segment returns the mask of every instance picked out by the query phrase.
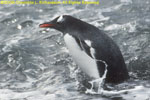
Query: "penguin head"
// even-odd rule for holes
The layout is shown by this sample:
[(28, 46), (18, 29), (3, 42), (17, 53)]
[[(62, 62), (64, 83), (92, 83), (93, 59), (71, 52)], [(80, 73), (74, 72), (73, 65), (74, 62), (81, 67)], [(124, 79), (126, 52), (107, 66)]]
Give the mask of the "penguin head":
[(65, 33), (72, 30), (76, 30), (73, 28), (75, 28), (75, 24), (78, 19), (75, 18), (71, 16), (67, 15), (63, 15), (56, 17), (56, 18), (49, 22), (45, 22), (45, 23), (39, 25), (40, 28), (52, 28), (62, 32)]

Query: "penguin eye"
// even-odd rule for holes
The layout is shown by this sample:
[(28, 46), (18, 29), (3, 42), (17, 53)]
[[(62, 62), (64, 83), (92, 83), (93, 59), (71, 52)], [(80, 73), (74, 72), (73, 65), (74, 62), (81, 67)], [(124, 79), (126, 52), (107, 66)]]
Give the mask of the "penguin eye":
[(61, 24), (61, 22), (56, 22), (57, 24)]

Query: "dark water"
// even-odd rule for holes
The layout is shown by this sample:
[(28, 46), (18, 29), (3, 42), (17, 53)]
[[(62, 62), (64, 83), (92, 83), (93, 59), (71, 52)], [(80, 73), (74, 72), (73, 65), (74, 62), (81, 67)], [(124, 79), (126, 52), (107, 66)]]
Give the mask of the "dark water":
[[(100, 0), (100, 5), (0, 5), (0, 73), (0, 100), (150, 100), (150, 87), (149, 83), (150, 75), (150, 5), (150, 0)], [(108, 35), (118, 44), (122, 52), (129, 70), (131, 78), (131, 82), (127, 82), (116, 86), (112, 91), (104, 91), (104, 95), (88, 95), (77, 90), (76, 79), (76, 66), (69, 54), (61, 34), (57, 30), (41, 29), (39, 28), (39, 24), (52, 19), (57, 16), (64, 14), (68, 14), (81, 19), (96, 26), (100, 29), (105, 30)], [(119, 87), (126, 87), (120, 91), (119, 91)], [(124, 91), (129, 91), (126, 93), (122, 92)]]

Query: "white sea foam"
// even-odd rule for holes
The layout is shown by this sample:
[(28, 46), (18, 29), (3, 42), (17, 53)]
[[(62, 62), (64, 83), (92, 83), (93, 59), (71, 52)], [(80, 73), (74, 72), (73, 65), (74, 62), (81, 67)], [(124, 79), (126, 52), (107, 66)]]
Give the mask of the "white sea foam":
[(136, 29), (136, 24), (137, 26), (136, 21), (131, 22), (120, 25), (121, 24), (113, 24), (108, 26), (103, 29), (107, 31), (110, 30), (115, 30), (124, 29), (128, 29), (129, 32), (134, 32)]
[[(0, 17), (2, 21), (10, 17), (14, 17), (18, 19), (17, 22), (10, 20), (12, 24), (7, 25), (7, 19), (6, 24), (0, 21), (1, 29), (1, 40), (5, 41), (1, 41), (0, 47), (3, 48), (2, 52), (6, 52), (12, 49), (11, 47), (19, 46), (20, 39), (26, 38), (27, 35), (32, 34), (32, 37), (28, 36), (36, 43), (38, 38), (39, 42), (41, 37), (45, 37), (39, 31), (38, 25), (44, 21), (53, 19), (52, 16), (56, 17), (63, 14), (67, 14), (72, 15), (80, 19), (93, 24), (97, 26), (103, 26), (98, 21), (102, 21), (106, 27), (104, 28), (107, 30), (129, 29), (130, 30), (124, 30), (124, 32), (134, 32), (137, 24), (133, 22), (125, 22), (128, 24), (119, 25), (121, 24), (113, 24), (110, 20), (114, 21), (113, 18), (126, 14), (127, 13), (121, 12), (117, 12), (123, 9), (129, 9), (134, 12), (129, 14), (132, 16), (136, 16), (134, 20), (140, 19), (144, 20), (145, 15), (149, 23), (149, 16), (147, 12), (149, 7), (146, 7), (144, 1), (138, 1), (133, 6), (134, 0), (116, 0), (112, 1), (106, 0), (100, 2), (100, 5), (96, 7), (92, 6), (85, 6), (87, 7), (76, 5), (58, 5), (57, 7), (54, 5), (51, 7), (47, 5), (30, 6), (24, 7), (22, 6), (18, 9), (19, 6), (7, 5), (3, 5), (0, 8)], [(40, 52), (36, 52), (28, 50), (22, 51), (24, 52), (29, 51), (27, 52), (32, 54), (27, 56), (35, 55), (31, 53), (42, 54), (46, 54), (43, 65), (39, 60), (33, 65), (38, 65), (42, 67), (42, 74), (38, 77), (33, 78), (28, 76), (28, 75), (35, 71), (33, 69), (29, 69), (24, 71), (27, 75), (27, 78), (26, 82), (15, 82), (14, 79), (12, 83), (8, 78), (8, 82), (3, 81), (3, 79), (0, 80), (0, 100), (21, 100), (25, 99), (30, 100), (67, 100), (65, 99), (72, 100), (109, 100), (109, 97), (116, 97), (120, 96), (125, 100), (150, 100), (150, 88), (141, 86), (137, 86), (133, 89), (115, 90), (109, 91), (101, 89), (100, 95), (107, 97), (103, 99), (101, 96), (93, 95), (94, 96), (82, 94), (76, 90), (74, 80), (71, 80), (65, 76), (69, 75), (64, 67), (60, 72), (60, 70), (64, 65), (57, 67), (56, 65), (55, 68), (59, 70), (55, 72), (51, 71), (54, 69), (47, 70), (46, 67), (50, 67), (54, 65), (50, 65), (51, 59), (48, 58), (49, 56), (58, 55), (60, 52), (57, 52), (57, 54), (48, 53), (54, 50), (55, 52), (55, 48), (46, 48), (51, 46), (51, 42), (48, 41), (46, 44), (41, 45), (46, 49)], [(26, 20), (26, 18), (31, 18), (36, 25), (34, 25), (28, 29), (24, 28), (24, 32), (19, 25), (17, 32), (15, 28), (20, 24), (18, 21), (21, 20)], [(128, 55), (133, 52), (137, 46), (132, 46), (138, 44), (133, 41), (134, 37), (131, 37), (130, 40), (132, 41), (130, 45), (133, 47), (128, 52), (124, 52), (128, 54), (124, 54), (128, 60)], [(5, 71), (1, 71), (0, 79), (2, 77), (12, 76), (13, 75)], [(8, 60), (3, 58), (3, 56), (1, 56), (0, 65), (4, 65), (1, 62)], [(27, 68), (28, 66), (29, 60), (23, 59), (24, 62), (27, 63)], [(64, 66), (72, 63), (66, 58), (68, 61)], [(49, 31), (46, 35), (51, 33), (57, 31)], [(67, 52), (67, 50), (63, 49), (60, 51), (63, 52)], [(139, 12), (139, 5), (142, 10), (142, 12)], [(26, 49), (31, 49), (33, 45), (30, 46)], [(147, 41), (144, 37), (139, 37), (141, 38)], [(121, 18), (126, 21), (127, 18)], [(103, 6), (101, 2), (105, 2)], [(41, 11), (37, 11), (40, 7)], [(16, 34), (13, 38), (12, 34)], [(144, 34), (141, 36), (149, 36)], [(36, 57), (32, 60), (36, 60), (37, 55)], [(131, 6), (126, 6), (126, 4), (127, 4)], [(139, 57), (139, 54), (135, 55)], [(43, 71), (45, 69), (47, 73)], [(146, 84), (150, 84), (147, 81)], [(140, 14), (143, 15), (141, 18)], [(131, 17), (130, 16), (126, 15), (127, 17)], [(135, 37), (138, 35), (136, 33)], [(38, 48), (34, 50), (36, 51), (38, 49)], [(126, 46), (131, 48), (128, 45)], [(118, 4), (114, 4), (115, 2)], [(112, 3), (113, 5), (109, 5)], [(30, 8), (30, 12), (28, 12)], [(25, 36), (21, 35), (25, 34)], [(4, 44), (4, 49), (3, 47)], [(1, 49), (0, 52), (1, 54)], [(120, 2), (121, 1), (121, 5)]]
[(127, 3), (128, 4), (132, 3), (132, 0), (119, 0), (123, 3)]
[(19, 36), (15, 37), (11, 38), (13, 39), (6, 40), (7, 42), (6, 41), (6, 46), (3, 48), (1, 49), (5, 52), (10, 51), (10, 49), (11, 49), (13, 45), (17, 45), (19, 40), (23, 39), (25, 37)]

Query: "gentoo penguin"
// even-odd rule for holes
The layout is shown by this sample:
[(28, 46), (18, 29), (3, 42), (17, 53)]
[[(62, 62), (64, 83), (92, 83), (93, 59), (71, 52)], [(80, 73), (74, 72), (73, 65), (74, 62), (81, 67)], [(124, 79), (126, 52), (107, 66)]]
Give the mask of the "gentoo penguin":
[(124, 81), (129, 78), (128, 72), (124, 61), (123, 57), (119, 48), (113, 40), (105, 34), (105, 33), (94, 26), (78, 19), (68, 15), (62, 15), (49, 22), (48, 22), (41, 24), (40, 25), (41, 28), (52, 28), (57, 30), (63, 33), (65, 42), (67, 47), (68, 47), (69, 51), (77, 65), (81, 68), (81, 70), (91, 77), (97, 79), (102, 77), (106, 69), (106, 63), (107, 65), (107, 73), (105, 81), (105, 83), (119, 83)]

